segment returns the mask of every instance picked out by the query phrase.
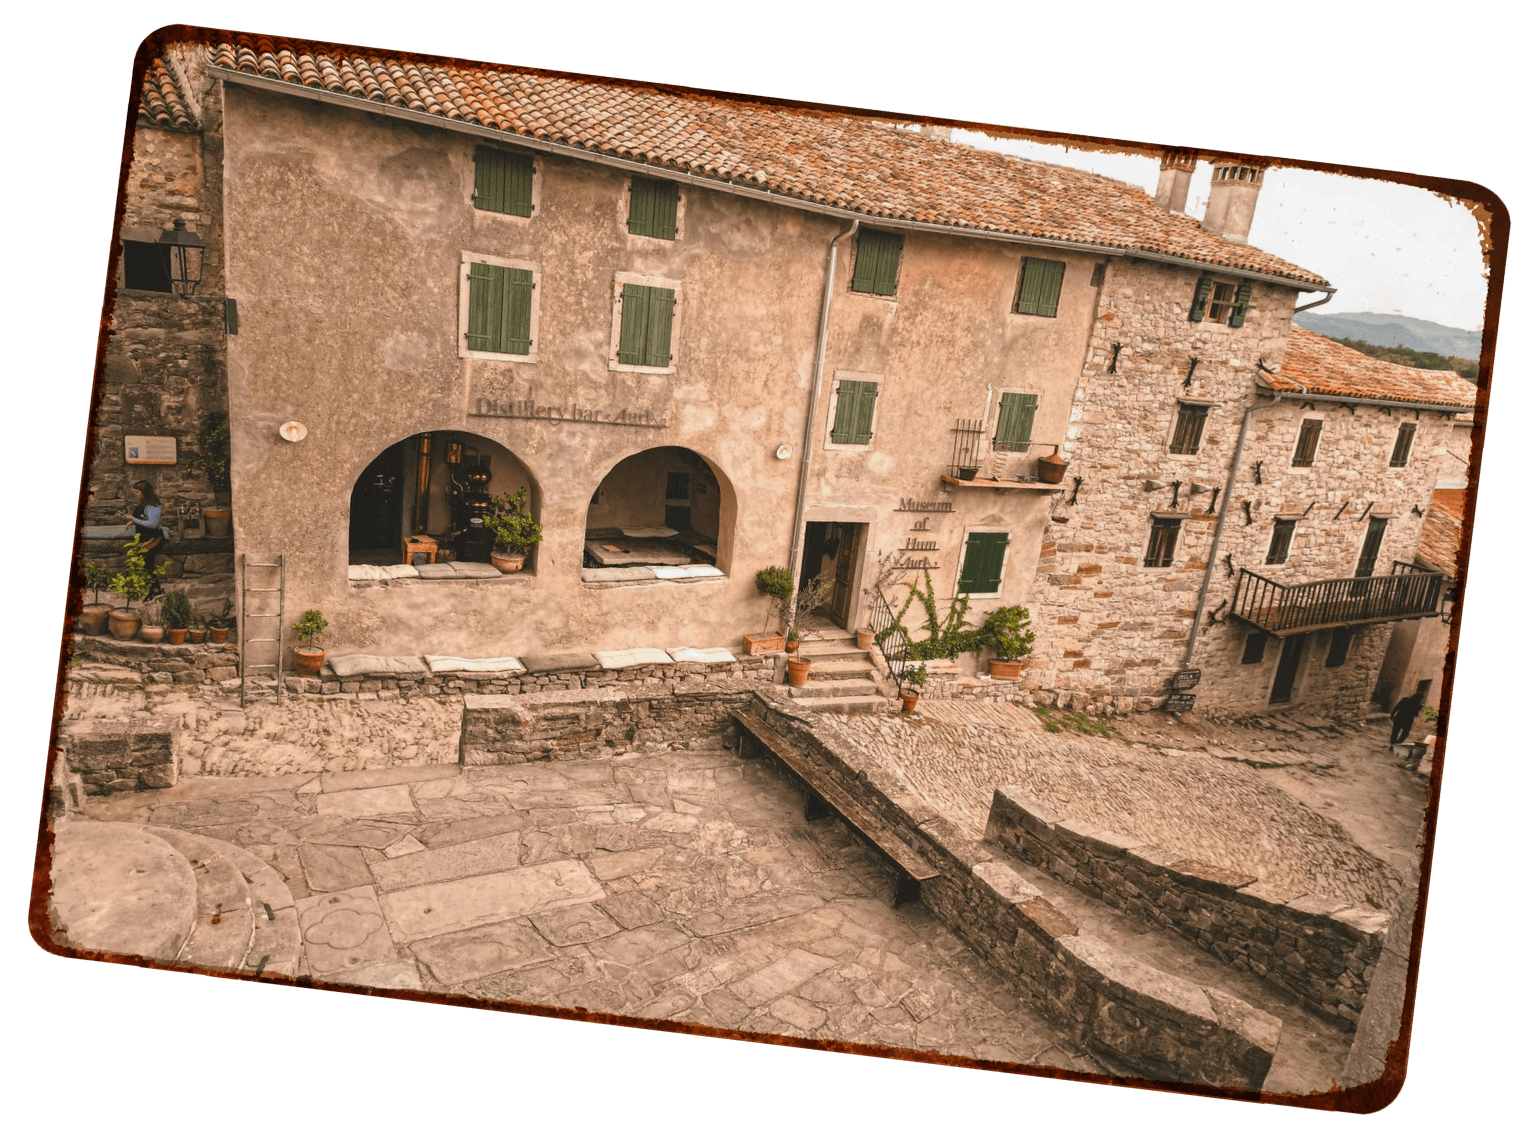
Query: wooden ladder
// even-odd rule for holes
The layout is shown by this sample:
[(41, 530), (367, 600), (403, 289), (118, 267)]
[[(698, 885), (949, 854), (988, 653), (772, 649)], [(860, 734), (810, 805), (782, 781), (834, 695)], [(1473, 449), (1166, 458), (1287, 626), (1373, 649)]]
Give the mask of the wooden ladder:
[[(240, 701), (243, 708), (246, 703), (246, 678), (251, 671), (275, 669), (279, 699), (283, 696), (284, 615), (286, 576), (284, 557), (279, 553), (273, 561), (259, 562), (249, 560), (245, 554), (241, 554), (239, 651), (240, 673)], [(248, 648), (251, 644), (276, 644), (276, 657), (271, 660), (251, 661)], [(251, 636), (249, 625), (251, 620), (276, 621), (276, 635)], [(276, 585), (254, 586), (251, 582), (252, 570), (270, 570), (264, 574), (269, 579), (276, 570)], [(274, 593), (277, 598), (275, 611), (269, 599)]]

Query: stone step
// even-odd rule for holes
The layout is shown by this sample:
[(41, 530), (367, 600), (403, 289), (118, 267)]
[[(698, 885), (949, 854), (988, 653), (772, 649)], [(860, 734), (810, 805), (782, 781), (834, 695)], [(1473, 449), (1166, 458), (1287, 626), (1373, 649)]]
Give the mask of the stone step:
[(200, 858), (187, 855), (197, 886), (198, 916), (176, 960), (180, 963), (220, 969), (239, 970), (251, 945), (254, 929), (251, 905), (243, 875), (234, 864), (216, 854)]
[(812, 678), (821, 680), (840, 679), (856, 679), (873, 680), (874, 667), (869, 660), (824, 660), (816, 663), (812, 670)]
[(843, 696), (823, 697), (793, 698), (792, 702), (802, 708), (831, 713), (876, 713), (888, 711), (891, 707), (891, 701), (885, 697), (878, 695), (851, 697)]
[(877, 685), (868, 679), (862, 680), (822, 680), (813, 678), (804, 686), (790, 688), (792, 698), (812, 697), (863, 696), (875, 695), (878, 691)]
[(53, 936), (60, 945), (82, 950), (134, 955), (169, 963), (175, 961), (198, 914), (196, 880), (184, 857), (164, 840), (151, 835), (137, 825), (72, 817), (56, 820), (51, 869), (52, 881), (51, 913), (57, 923)]

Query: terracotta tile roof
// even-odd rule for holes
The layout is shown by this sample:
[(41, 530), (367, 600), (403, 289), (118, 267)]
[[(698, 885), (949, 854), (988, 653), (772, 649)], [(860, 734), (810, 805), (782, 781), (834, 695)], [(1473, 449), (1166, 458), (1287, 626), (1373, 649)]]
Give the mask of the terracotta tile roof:
[(1427, 510), (1416, 558), (1418, 564), (1438, 570), (1451, 577), (1458, 576), (1458, 557), (1463, 534), (1467, 489), (1439, 489), (1434, 492), (1431, 505)]
[(1265, 386), (1283, 393), (1308, 392), (1336, 396), (1409, 402), (1438, 407), (1473, 408), (1476, 400), (1476, 385), (1452, 371), (1423, 370), (1375, 358), (1295, 324), (1292, 328), (1283, 361), (1277, 374), (1261, 374)]
[(213, 66), (545, 141), (883, 219), (1131, 249), (1323, 287), (1325, 279), (1265, 252), (1209, 233), (1189, 216), (1169, 214), (1134, 186), (1096, 175), (937, 139), (870, 117), (664, 88), (643, 83), (555, 74), (524, 69), (339, 48), (335, 45), (211, 32)]
[(172, 72), (160, 56), (152, 60), (141, 79), (140, 97), (138, 116), (142, 120), (169, 128), (185, 128), (195, 126), (194, 118), (190, 113), (185, 99)]

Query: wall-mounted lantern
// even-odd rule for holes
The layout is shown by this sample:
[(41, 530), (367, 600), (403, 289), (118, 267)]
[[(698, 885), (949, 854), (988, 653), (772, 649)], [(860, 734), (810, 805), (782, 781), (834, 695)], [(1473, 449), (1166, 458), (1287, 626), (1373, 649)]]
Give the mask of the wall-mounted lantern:
[(173, 219), (172, 229), (162, 231), (159, 242), (168, 247), (169, 268), (173, 291), (182, 297), (193, 296), (201, 280), (206, 243), (194, 232), (187, 230), (185, 220), (179, 217)]

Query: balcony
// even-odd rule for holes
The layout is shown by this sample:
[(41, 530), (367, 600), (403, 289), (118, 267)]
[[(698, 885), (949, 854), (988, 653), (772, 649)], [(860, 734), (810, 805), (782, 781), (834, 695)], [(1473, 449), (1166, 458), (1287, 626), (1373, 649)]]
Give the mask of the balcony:
[[(1443, 574), (1418, 570), (1386, 576), (1351, 578), (1285, 585), (1245, 569), (1241, 570), (1231, 614), (1236, 618), (1274, 636), (1438, 615), (1443, 589)], [(1410, 568), (1397, 563), (1396, 568)]]

